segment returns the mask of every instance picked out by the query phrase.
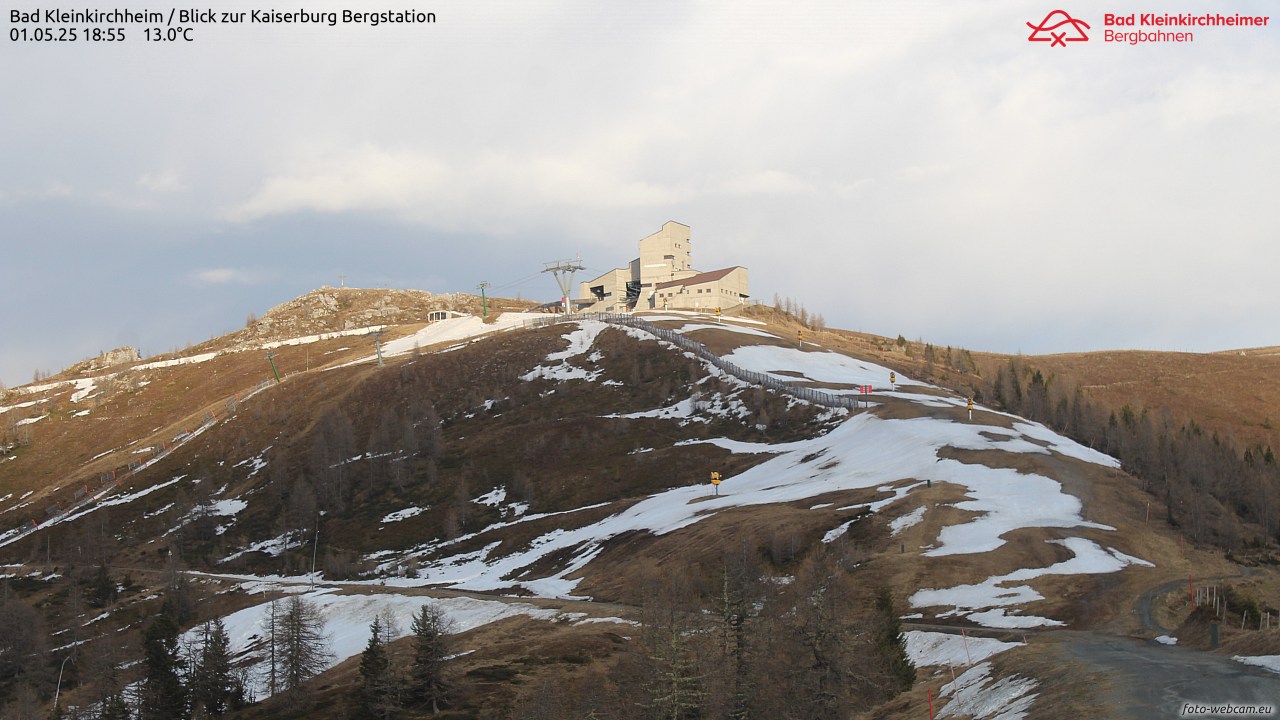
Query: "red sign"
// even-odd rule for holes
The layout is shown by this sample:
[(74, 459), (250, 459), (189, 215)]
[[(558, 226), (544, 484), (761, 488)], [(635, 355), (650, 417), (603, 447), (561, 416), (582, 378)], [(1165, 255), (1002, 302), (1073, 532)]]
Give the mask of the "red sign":
[(872, 394), (872, 385), (861, 385), (861, 392), (864, 394)]

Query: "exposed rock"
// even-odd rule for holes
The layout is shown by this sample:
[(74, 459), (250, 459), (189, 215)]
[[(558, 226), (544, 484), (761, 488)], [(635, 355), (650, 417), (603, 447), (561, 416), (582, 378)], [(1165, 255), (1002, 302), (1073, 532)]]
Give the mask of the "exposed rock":
[(103, 352), (98, 356), (72, 366), (69, 370), (75, 373), (93, 373), (120, 365), (141, 361), (140, 351), (136, 348), (129, 346), (124, 346), (115, 349)]

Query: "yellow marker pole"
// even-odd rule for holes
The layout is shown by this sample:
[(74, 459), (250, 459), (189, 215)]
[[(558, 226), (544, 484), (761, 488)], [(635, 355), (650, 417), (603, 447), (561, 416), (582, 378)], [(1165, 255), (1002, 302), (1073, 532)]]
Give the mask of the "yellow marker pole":
[(713, 485), (714, 491), (716, 496), (718, 496), (718, 488), (721, 482), (721, 475), (717, 472), (711, 472), (711, 482)]

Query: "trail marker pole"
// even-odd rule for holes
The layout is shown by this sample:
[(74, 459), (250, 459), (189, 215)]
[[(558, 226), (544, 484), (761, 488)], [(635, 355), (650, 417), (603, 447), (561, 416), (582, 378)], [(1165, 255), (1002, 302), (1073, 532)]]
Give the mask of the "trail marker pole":
[(967, 639), (967, 635), (966, 631), (962, 627), (962, 636), (967, 657), (969, 666), (972, 666), (972, 660)]
[(974, 404), (972, 397), (967, 402), (968, 418), (970, 421), (972, 420)]
[(720, 473), (713, 471), (711, 473), (710, 480), (713, 485), (714, 492), (715, 496), (718, 496), (718, 488), (722, 481)]
[(933, 706), (931, 689), (927, 689), (927, 693), (929, 713), (930, 720), (934, 720), (934, 711)]
[(798, 344), (798, 348), (801, 349), (803, 348), (803, 332), (798, 330), (797, 334)]
[(276, 383), (279, 384), (281, 380), (277, 367), (274, 361), (275, 354), (272, 352), (268, 352), (267, 357), (271, 365), (275, 379)]
[(896, 373), (891, 371), (890, 376), (891, 390), (896, 391)]
[(315, 571), (316, 559), (318, 548), (318, 539), (320, 527), (319, 524), (319, 518), (318, 516), (313, 547), (313, 554), (311, 566), (311, 571), (310, 575), (311, 587), (314, 591), (315, 583)]

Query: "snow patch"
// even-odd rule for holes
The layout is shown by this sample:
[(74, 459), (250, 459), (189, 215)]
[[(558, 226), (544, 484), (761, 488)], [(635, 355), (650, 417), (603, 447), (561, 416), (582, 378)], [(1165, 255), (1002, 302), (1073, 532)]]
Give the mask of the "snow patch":
[(417, 507), (409, 507), (404, 509), (389, 513), (382, 518), (381, 523), (384, 524), (402, 521), (420, 514), (427, 508)]
[[(1043, 599), (1041, 595), (1026, 584), (1010, 588), (1001, 587), (1004, 583), (1030, 580), (1047, 575), (1104, 574), (1118, 571), (1132, 563), (1152, 567), (1150, 563), (1111, 549), (1104, 549), (1088, 539), (1076, 537), (1046, 541), (1062, 545), (1072, 552), (1074, 558), (1043, 568), (1023, 568), (1001, 576), (993, 576), (978, 584), (960, 585), (945, 589), (920, 589), (908, 600), (913, 607), (929, 607), (934, 606), (976, 609), (1017, 605)], [(997, 622), (1010, 620), (1006, 617), (993, 615), (989, 617)], [(1006, 625), (993, 625), (993, 627), (1009, 627)]]
[(996, 680), (991, 677), (992, 664), (982, 663), (966, 671), (953, 682), (943, 686), (939, 693), (939, 697), (953, 696), (953, 700), (936, 715), (937, 719), (965, 716), (978, 720), (997, 718), (1001, 720), (1020, 720), (1026, 716), (1036, 695), (1031, 692), (1039, 685), (1035, 680), (1014, 675)]
[(1248, 665), (1260, 667), (1276, 673), (1280, 673), (1280, 655), (1270, 655), (1266, 656), (1233, 656), (1232, 660)]
[(1006, 642), (990, 638), (972, 637), (967, 638), (968, 649), (966, 653), (964, 636), (947, 633), (926, 631), (907, 631), (903, 633), (907, 655), (915, 666), (966, 666), (973, 662), (980, 662), (996, 654), (1024, 645), (1018, 642)]
[(890, 523), (891, 535), (897, 535), (903, 530), (918, 524), (923, 521), (926, 508), (921, 506), (912, 511), (912, 512), (894, 519)]

